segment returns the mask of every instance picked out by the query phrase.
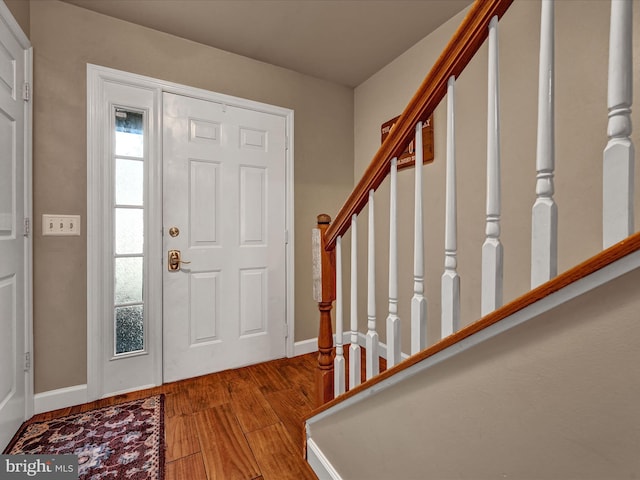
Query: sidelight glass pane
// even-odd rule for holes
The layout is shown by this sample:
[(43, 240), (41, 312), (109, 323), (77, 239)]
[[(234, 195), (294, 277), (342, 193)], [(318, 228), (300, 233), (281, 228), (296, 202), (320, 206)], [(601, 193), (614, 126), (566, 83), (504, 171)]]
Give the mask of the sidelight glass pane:
[(144, 153), (144, 122), (143, 113), (117, 108), (115, 112), (115, 152), (117, 156), (143, 157)]
[(131, 109), (118, 107), (113, 110), (114, 123), (115, 151), (112, 160), (115, 166), (112, 179), (112, 191), (115, 197), (114, 212), (114, 305), (114, 351), (116, 355), (144, 351), (144, 218), (145, 150), (145, 113)]
[(143, 254), (144, 234), (144, 211), (141, 209), (135, 209), (115, 208), (115, 226), (116, 246), (115, 250), (116, 254)]
[(137, 306), (119, 307), (115, 307), (116, 327), (115, 335), (116, 339), (116, 354), (128, 353), (143, 350), (144, 346), (143, 305), (135, 305)]
[(143, 257), (115, 258), (115, 304), (121, 304), (142, 302), (143, 298)]
[(115, 189), (115, 202), (119, 205), (128, 205), (143, 206), (144, 170), (144, 164), (142, 161), (122, 159), (118, 158), (116, 162)]

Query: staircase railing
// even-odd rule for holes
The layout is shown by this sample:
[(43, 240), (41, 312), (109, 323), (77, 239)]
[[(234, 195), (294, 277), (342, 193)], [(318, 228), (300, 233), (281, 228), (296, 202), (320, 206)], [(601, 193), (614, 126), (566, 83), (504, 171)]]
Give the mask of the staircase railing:
[[(459, 330), (460, 308), (460, 278), (457, 272), (457, 235), (455, 133), (455, 81), (488, 37), (487, 195), (486, 204), (486, 236), (482, 249), (482, 272), (481, 315), (485, 316), (502, 306), (503, 248), (500, 239), (501, 194), (499, 90), (498, 73), (498, 22), (514, 0), (477, 0), (470, 9), (463, 22), (409, 103), (333, 222), (327, 215), (320, 215), (314, 235), (314, 297), (320, 308), (319, 353), (317, 403), (322, 404), (361, 383), (361, 355), (358, 330), (357, 237), (357, 220), (364, 207), (368, 205), (367, 306), (367, 332), (365, 338), (367, 381), (379, 373), (379, 355), (375, 294), (375, 236), (374, 193), (386, 178), (390, 176), (389, 309), (386, 324), (386, 360), (388, 368), (401, 362), (398, 309), (397, 218), (397, 159), (411, 141), (415, 141), (415, 184), (413, 296), (411, 302), (411, 355), (426, 348), (426, 302), (424, 290), (423, 188), (422, 125), (447, 95), (446, 188), (445, 217), (445, 258), (441, 292), (442, 297), (441, 328), (443, 339)], [(609, 113), (608, 140), (603, 156), (603, 247), (609, 247), (633, 234), (634, 174), (634, 148), (631, 140), (632, 68), (632, 0), (613, 0), (611, 5), (608, 102)], [(555, 139), (554, 118), (554, 0), (543, 0), (541, 18), (537, 151), (536, 160), (536, 199), (532, 209), (531, 283), (533, 289), (557, 276), (557, 208), (554, 198)], [(351, 230), (351, 298), (348, 367), (343, 342), (344, 328), (342, 262), (342, 237)], [(336, 304), (336, 349), (333, 345), (331, 312), (334, 300)]]

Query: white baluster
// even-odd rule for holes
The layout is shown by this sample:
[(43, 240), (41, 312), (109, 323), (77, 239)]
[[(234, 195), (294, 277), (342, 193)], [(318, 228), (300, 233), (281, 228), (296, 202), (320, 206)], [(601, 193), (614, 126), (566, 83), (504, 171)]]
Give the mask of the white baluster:
[(633, 76), (632, 61), (632, 0), (612, 0), (611, 4), (608, 87), (608, 125), (607, 134), (609, 139), (603, 155), (603, 247), (606, 248), (624, 239), (634, 232), (634, 146), (630, 137), (632, 130), (630, 113), (632, 104)]
[(500, 234), (500, 212), (501, 204), (500, 173), (499, 112), (498, 45), (497, 30), (498, 20), (497, 16), (490, 20), (489, 34), (488, 99), (487, 167), (486, 239), (482, 248), (482, 281), (481, 312), (484, 316), (502, 305), (503, 261), (503, 249), (499, 238)]
[(422, 203), (423, 193), (422, 175), (423, 167), (422, 122), (418, 122), (415, 128), (415, 196), (414, 219), (414, 292), (411, 304), (411, 355), (415, 354), (424, 349), (426, 345), (427, 304), (424, 294), (424, 252)]
[(448, 82), (447, 105), (447, 145), (446, 168), (446, 194), (445, 217), (445, 254), (444, 271), (441, 281), (441, 302), (442, 306), (441, 321), (441, 337), (443, 338), (452, 334), (458, 330), (460, 313), (460, 278), (457, 272), (457, 217), (456, 184), (455, 132), (455, 77), (451, 76)]
[(345, 364), (343, 344), (343, 298), (342, 259), (341, 243), (342, 237), (338, 235), (336, 243), (336, 356), (334, 360), (334, 389), (335, 397), (345, 392)]
[(398, 265), (397, 261), (398, 257), (397, 246), (397, 158), (391, 159), (390, 182), (390, 213), (389, 236), (389, 313), (387, 319), (387, 367), (389, 368), (400, 362), (401, 357), (400, 326), (400, 320), (398, 316)]
[(542, 0), (539, 70), (538, 120), (536, 167), (537, 171), (536, 190), (536, 198), (532, 211), (531, 279), (531, 287), (534, 288), (556, 276), (557, 272), (557, 206), (553, 198), (554, 188), (555, 143), (554, 96), (554, 0)]
[(367, 310), (368, 326), (366, 338), (366, 374), (367, 380), (371, 378), (379, 373), (379, 366), (378, 345), (379, 341), (376, 329), (375, 265), (375, 247), (374, 214), (374, 189), (369, 191), (369, 199), (368, 208), (369, 212), (368, 221), (368, 302)]
[(358, 311), (357, 306), (358, 302), (357, 285), (357, 215), (353, 214), (351, 224), (351, 286), (350, 309), (350, 319), (351, 341), (349, 351), (349, 389), (353, 388), (361, 383), (361, 351), (358, 341)]

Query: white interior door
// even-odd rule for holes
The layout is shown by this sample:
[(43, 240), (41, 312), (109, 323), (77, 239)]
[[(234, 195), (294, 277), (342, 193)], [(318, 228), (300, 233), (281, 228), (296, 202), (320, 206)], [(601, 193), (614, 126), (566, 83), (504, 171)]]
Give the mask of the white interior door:
[[(286, 323), (285, 312), (286, 273), (285, 256), (285, 197), (286, 121), (282, 116), (167, 93), (163, 93), (163, 243), (165, 252), (163, 282), (163, 376), (165, 382), (190, 377), (281, 357), (285, 354)], [(171, 249), (179, 251), (183, 262), (177, 271), (168, 271), (168, 253)]]
[(25, 201), (25, 183), (27, 162), (25, 158), (25, 106), (22, 96), (22, 90), (25, 79), (25, 51), (0, 16), (0, 252), (0, 372), (0, 451), (2, 451), (25, 418), (27, 401), (26, 392), (25, 356), (27, 312), (25, 299), (27, 282), (26, 273), (28, 242), (24, 235)]

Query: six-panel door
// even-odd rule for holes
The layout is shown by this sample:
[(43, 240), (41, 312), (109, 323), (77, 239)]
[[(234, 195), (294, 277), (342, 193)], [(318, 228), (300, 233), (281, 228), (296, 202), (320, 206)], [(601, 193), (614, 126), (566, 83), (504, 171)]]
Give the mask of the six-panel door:
[[(163, 375), (165, 382), (282, 357), (285, 353), (285, 179), (286, 130), (285, 117), (203, 100), (165, 93), (163, 97), (164, 105), (163, 160), (163, 214), (165, 263), (163, 285), (164, 358)], [(168, 271), (169, 250), (178, 250), (181, 262), (178, 270)]]

